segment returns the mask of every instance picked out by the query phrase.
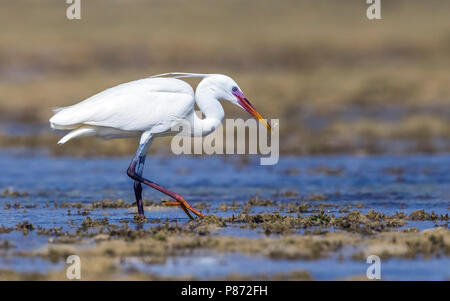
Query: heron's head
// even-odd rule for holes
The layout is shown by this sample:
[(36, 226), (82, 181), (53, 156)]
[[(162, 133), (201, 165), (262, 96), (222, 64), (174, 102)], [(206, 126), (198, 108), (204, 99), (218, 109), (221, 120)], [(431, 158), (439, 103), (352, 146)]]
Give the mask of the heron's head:
[(205, 81), (211, 81), (211, 83), (214, 83), (214, 87), (216, 95), (219, 99), (223, 99), (228, 101), (240, 107), (245, 110), (264, 125), (271, 132), (271, 126), (267, 122), (256, 110), (247, 98), (238, 85), (233, 79), (225, 75), (217, 74), (205, 78)]

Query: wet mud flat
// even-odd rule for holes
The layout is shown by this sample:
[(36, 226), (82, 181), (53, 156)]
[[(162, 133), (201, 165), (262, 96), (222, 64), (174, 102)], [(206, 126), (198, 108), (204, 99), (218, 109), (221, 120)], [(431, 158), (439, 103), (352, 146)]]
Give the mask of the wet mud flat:
[(165, 279), (277, 279), (300, 280), (366, 279), (367, 256), (376, 255), (381, 258), (383, 280), (448, 280), (450, 276), (450, 232), (448, 228), (450, 156), (384, 156), (352, 157), (338, 156), (301, 158), (284, 156), (276, 166), (259, 166), (257, 157), (244, 162), (237, 158), (201, 157), (150, 157), (146, 175), (182, 194), (208, 217), (190, 221), (181, 209), (161, 205), (162, 195), (148, 189), (144, 190), (147, 221), (137, 222), (131, 182), (124, 174), (129, 158), (89, 159), (54, 158), (38, 151), (31, 153), (18, 150), (0, 153), (0, 161), (5, 171), (0, 178), (0, 279), (66, 280), (66, 257), (77, 254), (81, 260), (83, 280), (103, 279), (107, 280), (130, 279), (148, 280)]

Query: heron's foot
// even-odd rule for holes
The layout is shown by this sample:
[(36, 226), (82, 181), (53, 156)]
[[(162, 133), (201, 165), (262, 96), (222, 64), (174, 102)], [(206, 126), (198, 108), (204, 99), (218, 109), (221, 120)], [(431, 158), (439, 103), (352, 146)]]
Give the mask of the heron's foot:
[(190, 214), (189, 210), (199, 217), (204, 217), (205, 215), (196, 209), (191, 206), (184, 198), (180, 197), (175, 201), (163, 201), (163, 204), (167, 206), (180, 206), (188, 216), (191, 219), (193, 219), (192, 215)]
[(144, 214), (137, 214), (139, 215), (135, 215), (134, 218), (134, 222), (139, 223), (144, 223), (148, 222), (148, 221)]

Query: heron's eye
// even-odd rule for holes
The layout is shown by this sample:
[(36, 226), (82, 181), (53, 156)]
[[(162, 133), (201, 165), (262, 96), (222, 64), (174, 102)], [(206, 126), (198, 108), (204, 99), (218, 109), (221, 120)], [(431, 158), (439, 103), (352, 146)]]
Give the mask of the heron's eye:
[(236, 92), (238, 89), (235, 85), (232, 89), (233, 92)]

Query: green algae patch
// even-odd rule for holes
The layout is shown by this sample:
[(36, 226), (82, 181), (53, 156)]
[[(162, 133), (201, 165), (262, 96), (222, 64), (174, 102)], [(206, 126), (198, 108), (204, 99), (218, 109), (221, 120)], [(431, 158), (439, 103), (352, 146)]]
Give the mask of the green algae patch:
[(417, 220), (421, 221), (428, 220), (434, 221), (438, 220), (443, 221), (447, 221), (450, 219), (449, 218), (448, 214), (443, 214), (439, 215), (433, 212), (431, 213), (424, 212), (426, 211), (422, 209), (420, 210), (416, 210), (411, 213), (408, 218), (410, 220)]
[[(240, 214), (229, 217), (221, 217), (209, 216), (196, 222), (196, 225), (203, 226), (213, 226), (217, 228), (233, 225), (253, 229), (261, 229), (261, 232), (268, 235), (273, 234), (290, 234), (297, 233), (301, 229), (317, 230), (317, 228), (322, 230), (333, 229), (337, 229), (354, 232), (369, 234), (392, 230), (406, 225), (406, 215), (403, 213), (397, 213), (392, 216), (387, 216), (383, 213), (376, 212), (372, 210), (365, 214), (355, 210), (341, 216), (336, 217), (334, 214), (327, 214), (323, 209), (319, 209), (316, 213), (305, 215), (298, 213), (295, 215), (283, 215), (278, 212), (263, 214), (248, 214), (243, 211)], [(290, 213), (299, 211), (297, 207), (287, 206), (283, 207)]]

